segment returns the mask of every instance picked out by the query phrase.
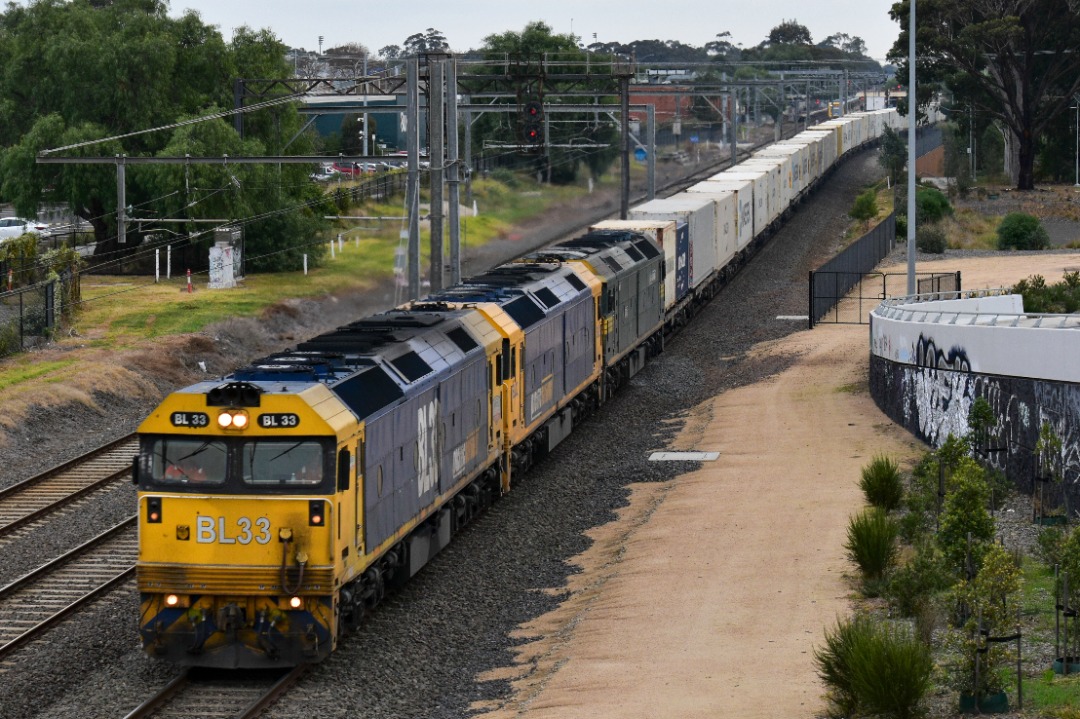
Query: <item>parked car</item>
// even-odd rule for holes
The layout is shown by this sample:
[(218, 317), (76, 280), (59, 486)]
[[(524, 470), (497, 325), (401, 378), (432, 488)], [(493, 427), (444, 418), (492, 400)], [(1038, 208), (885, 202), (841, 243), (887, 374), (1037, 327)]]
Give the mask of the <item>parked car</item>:
[(35, 220), (13, 217), (7, 217), (5, 218), (0, 218), (0, 241), (19, 237), (26, 233), (41, 234), (47, 227), (46, 223), (41, 223)]

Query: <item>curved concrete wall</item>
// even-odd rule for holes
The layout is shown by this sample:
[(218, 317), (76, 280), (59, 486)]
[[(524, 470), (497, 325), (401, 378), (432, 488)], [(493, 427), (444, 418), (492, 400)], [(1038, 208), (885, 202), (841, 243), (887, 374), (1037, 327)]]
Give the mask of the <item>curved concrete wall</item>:
[(967, 415), (976, 398), (985, 397), (999, 419), (987, 461), (1007, 474), (1022, 490), (1031, 491), (1035, 469), (1034, 449), (1042, 423), (1049, 422), (1063, 442), (1063, 462), (1071, 506), (1080, 508), (1080, 383), (1080, 317), (1072, 315), (1024, 315), (1021, 297), (1014, 295), (970, 296), (954, 299), (925, 301), (895, 300), (884, 303), (871, 313), (870, 391), (878, 406), (895, 421), (932, 446), (938, 447), (948, 435), (963, 436), (968, 432)]

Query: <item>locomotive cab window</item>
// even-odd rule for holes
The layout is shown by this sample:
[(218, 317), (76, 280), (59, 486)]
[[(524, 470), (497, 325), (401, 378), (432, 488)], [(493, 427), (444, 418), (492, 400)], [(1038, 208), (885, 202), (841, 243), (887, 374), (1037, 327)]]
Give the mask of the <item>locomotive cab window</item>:
[(299, 440), (291, 439), (246, 440), (242, 448), (242, 475), (244, 484), (259, 487), (311, 486), (320, 484), (328, 474), (326, 470), (326, 453), (323, 443), (313, 439)]
[(225, 482), (227, 471), (227, 449), (224, 441), (185, 438), (164, 437), (155, 439), (149, 443), (149, 468), (151, 480), (164, 484), (175, 485), (197, 484), (206, 485), (219, 485)]

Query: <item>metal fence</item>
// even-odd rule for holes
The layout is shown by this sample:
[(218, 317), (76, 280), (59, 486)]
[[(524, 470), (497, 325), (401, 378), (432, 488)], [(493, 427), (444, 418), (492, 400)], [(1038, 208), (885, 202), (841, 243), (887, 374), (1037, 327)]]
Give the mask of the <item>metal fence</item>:
[[(886, 219), (823, 266), (809, 274), (809, 327), (822, 323), (866, 323), (868, 313), (884, 299), (907, 294), (907, 273), (873, 273), (873, 268), (890, 253), (896, 241), (895, 214), (890, 214)], [(916, 273), (918, 294), (961, 290), (961, 277), (959, 272), (938, 273), (934, 272)]]
[(817, 270), (809, 273), (809, 324), (811, 328), (832, 310), (840, 299), (846, 296), (852, 288), (859, 284), (863, 276), (871, 271), (892, 250), (896, 235), (895, 213), (892, 213), (865, 235)]
[[(868, 322), (868, 315), (886, 298), (907, 296), (907, 272), (849, 274), (842, 272), (818, 272), (812, 273), (812, 287), (816, 286), (817, 297), (831, 304), (823, 315), (811, 319), (811, 328), (816, 324), (864, 324)], [(961, 280), (960, 271), (946, 273), (916, 272), (916, 280), (919, 294), (959, 291)], [(845, 292), (838, 292), (836, 288), (847, 285)]]
[(64, 273), (61, 277), (11, 291), (0, 293), (0, 357), (7, 356), (44, 342), (57, 330), (64, 309), (62, 298), (78, 296), (71, 283), (78, 283), (78, 276), (72, 273)]

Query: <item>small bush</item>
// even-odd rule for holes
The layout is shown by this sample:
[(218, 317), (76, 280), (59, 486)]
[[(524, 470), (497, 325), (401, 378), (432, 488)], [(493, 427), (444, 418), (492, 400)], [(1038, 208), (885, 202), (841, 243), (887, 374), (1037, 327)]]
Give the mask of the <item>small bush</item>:
[(1050, 567), (1061, 564), (1063, 559), (1066, 536), (1065, 529), (1059, 526), (1048, 526), (1042, 528), (1037, 535), (1035, 550), (1035, 554), (1039, 561)]
[(901, 616), (916, 617), (931, 604), (935, 594), (949, 588), (953, 582), (952, 575), (932, 545), (924, 544), (919, 547), (911, 561), (890, 573), (886, 595), (890, 604)]
[(907, 719), (918, 715), (918, 708), (929, 687), (933, 664), (929, 648), (905, 630), (884, 625), (864, 616), (857, 616), (852, 620), (839, 622), (835, 632), (826, 632), (824, 649), (815, 649), (815, 658), (820, 676), (830, 689), (830, 697), (839, 715), (866, 713)]
[(906, 215), (901, 215), (897, 214), (895, 218), (895, 223), (896, 239), (899, 243), (905, 241), (907, 236), (907, 219)]
[[(971, 457), (961, 457), (948, 482), (948, 492), (945, 498), (937, 538), (938, 544), (950, 568), (960, 576), (974, 577), (981, 566), (983, 556), (994, 538), (995, 524), (987, 509), (990, 493), (983, 469)], [(968, 554), (969, 546), (968, 539), (969, 533), (971, 537), (970, 550), (970, 565)]]
[(869, 504), (890, 513), (899, 507), (903, 499), (903, 483), (898, 465), (891, 459), (885, 456), (875, 456), (871, 463), (862, 469), (862, 475), (860, 486)]
[(866, 223), (877, 216), (878, 210), (876, 194), (873, 189), (869, 189), (857, 196), (853, 206), (849, 212), (849, 216), (858, 221)]
[(814, 649), (814, 659), (819, 675), (829, 689), (829, 696), (836, 716), (850, 716), (860, 711), (860, 702), (854, 686), (854, 669), (851, 665), (852, 655), (861, 654), (856, 648), (873, 641), (877, 629), (873, 620), (868, 616), (859, 614), (847, 621), (839, 621), (834, 631), (825, 630), (824, 647)]
[(938, 222), (952, 213), (952, 208), (945, 194), (933, 188), (919, 186), (916, 190), (916, 216), (918, 224)]
[(918, 251), (930, 254), (943, 254), (947, 248), (947, 240), (944, 231), (938, 227), (930, 226), (931, 227), (921, 226), (916, 228), (916, 246)]
[(895, 562), (898, 550), (897, 544), (898, 528), (897, 523), (882, 510), (874, 508), (863, 512), (850, 520), (847, 532), (847, 542), (845, 546), (850, 560), (857, 565), (863, 575), (864, 583), (882, 579)]
[(997, 231), (997, 249), (1038, 250), (1049, 247), (1049, 236), (1037, 217), (1018, 211), (1007, 215), (1000, 224)]

